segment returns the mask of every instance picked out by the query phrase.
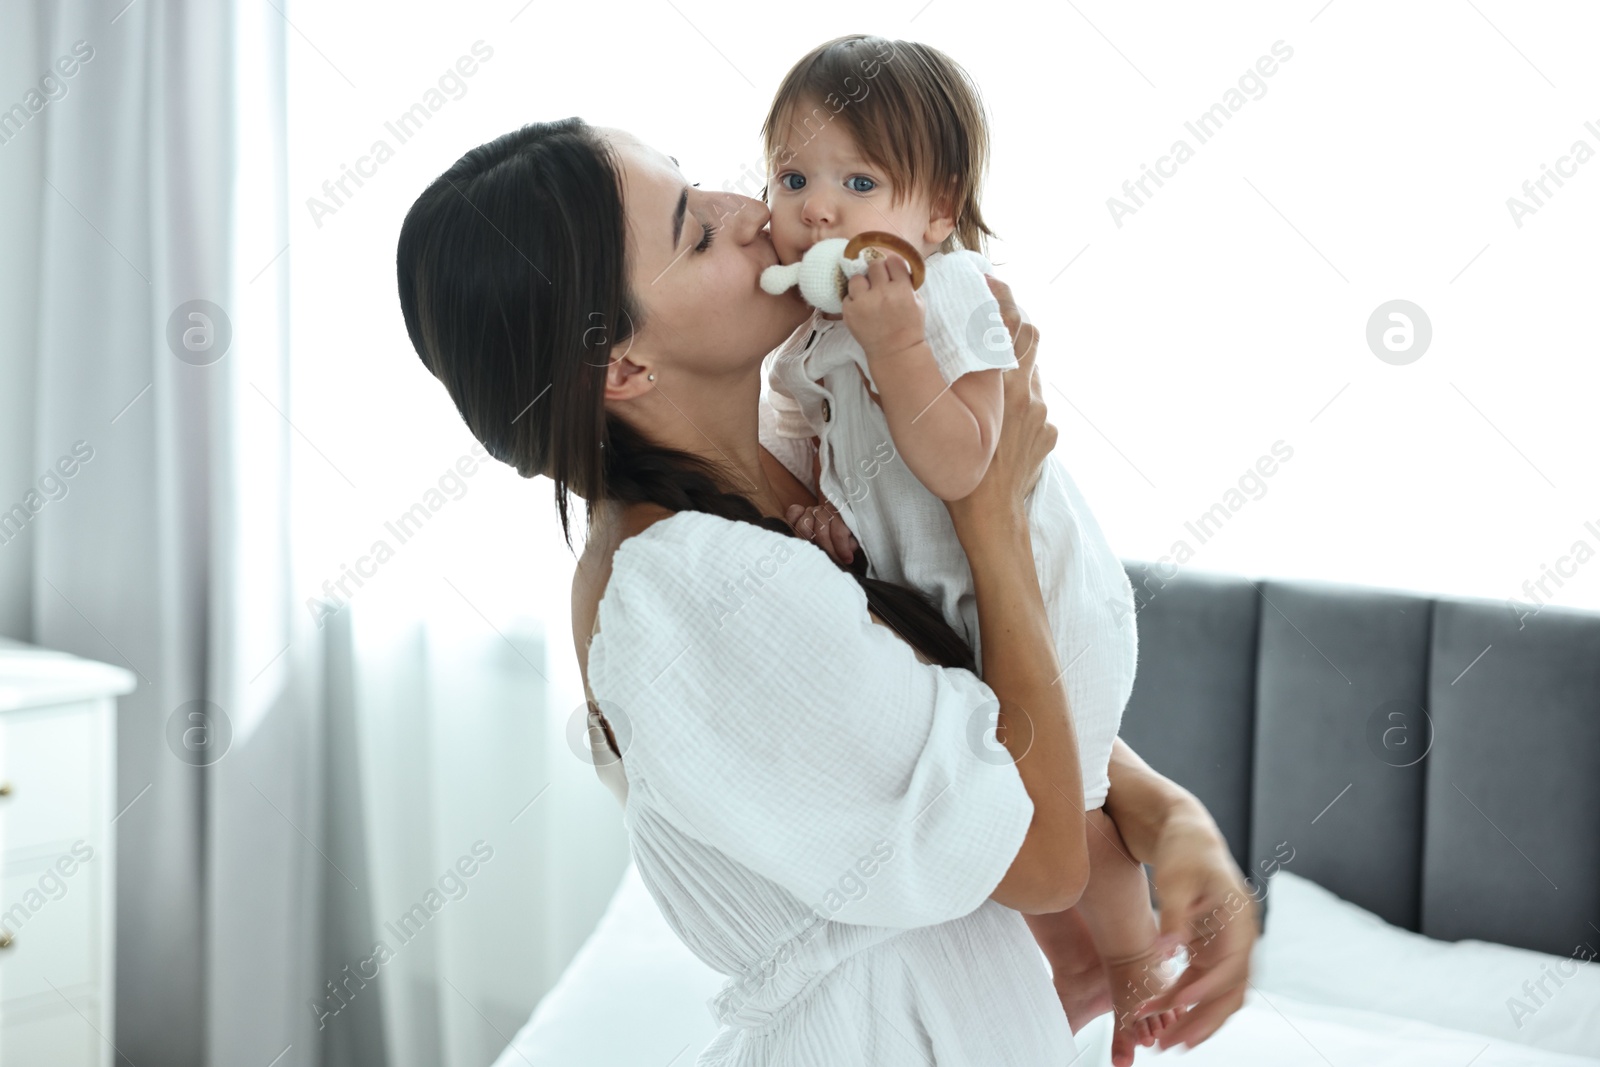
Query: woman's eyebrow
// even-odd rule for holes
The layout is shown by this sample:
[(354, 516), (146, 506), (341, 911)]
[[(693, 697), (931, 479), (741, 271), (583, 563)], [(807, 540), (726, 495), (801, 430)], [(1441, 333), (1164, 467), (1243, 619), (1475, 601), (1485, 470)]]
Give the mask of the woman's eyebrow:
[(684, 186), (676, 205), (673, 217), (673, 234), (671, 248), (675, 250), (680, 242), (683, 223), (686, 209), (688, 186)]

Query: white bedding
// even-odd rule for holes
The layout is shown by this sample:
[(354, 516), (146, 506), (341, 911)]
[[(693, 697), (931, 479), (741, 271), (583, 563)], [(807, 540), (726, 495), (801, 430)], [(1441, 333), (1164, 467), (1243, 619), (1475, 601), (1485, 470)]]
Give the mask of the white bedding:
[[(1307, 1003), (1281, 993), (1249, 989), (1245, 1003), (1214, 1035), (1194, 1049), (1161, 1054), (1152, 1049), (1139, 1049), (1135, 1063), (1151, 1062), (1165, 1055), (1190, 1067), (1244, 1067), (1249, 1064), (1276, 1067), (1469, 1067), (1594, 1067), (1600, 1060), (1559, 1054), (1475, 1034), (1442, 1028), (1425, 1022), (1354, 1009)], [(1109, 1062), (1110, 1014), (1094, 1021), (1077, 1034), (1081, 1056), (1079, 1067), (1102, 1067)]]
[[(688, 1067), (717, 1030), (705, 1004), (721, 985), (723, 978), (695, 958), (671, 933), (631, 863), (602, 920), (561, 978), (493, 1067)], [(1560, 1054), (1425, 1022), (1353, 1008), (1306, 1002), (1271, 988), (1252, 988), (1243, 1007), (1210, 1039), (1195, 1049), (1162, 1054), (1153, 1049), (1139, 1049), (1137, 1063), (1166, 1058), (1196, 1067), (1262, 1065), (1279, 1067), (1538, 1067), (1600, 1067), (1600, 1059)], [(1078, 1032), (1079, 1067), (1102, 1067), (1109, 1062), (1110, 1015), (1104, 1015)]]

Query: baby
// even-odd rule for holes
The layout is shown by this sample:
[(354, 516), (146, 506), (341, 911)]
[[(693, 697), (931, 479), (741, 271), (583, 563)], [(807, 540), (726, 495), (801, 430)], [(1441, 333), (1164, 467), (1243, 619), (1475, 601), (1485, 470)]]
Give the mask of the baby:
[[(989, 140), (978, 93), (963, 70), (943, 53), (922, 45), (854, 34), (822, 44), (785, 76), (763, 126), (772, 237), (782, 264), (795, 263), (817, 241), (875, 230), (893, 232), (919, 251), (926, 263), (923, 285), (913, 292), (903, 260), (890, 259), (888, 284), (853, 285), (840, 316), (819, 311), (770, 357), (768, 383), (781, 434), (813, 441), (818, 494), (827, 503), (789, 518), (843, 564), (853, 561), (857, 535), (876, 576), (923, 589), (982, 656), (971, 575), (944, 504), (973, 492), (993, 457), (1002, 417), (1002, 371), (1017, 366), (1010, 338), (983, 275), (993, 270), (979, 250), (990, 233), (977, 205)], [(1110, 752), (1132, 684), (1136, 645), (1131, 586), (1070, 476), (1051, 458), (1029, 500), (1027, 515), (1036, 563), (1073, 717), (1082, 768), (1091, 874), (1077, 909), (1107, 967), (1118, 1023), (1113, 1062), (1131, 1064), (1134, 1042), (1147, 1045), (1178, 1017), (1173, 1011), (1129, 1025), (1133, 1007), (1167, 987), (1143, 867), (1127, 854), (1116, 826), (1104, 812)], [(1029, 917), (1058, 980), (1083, 968)]]

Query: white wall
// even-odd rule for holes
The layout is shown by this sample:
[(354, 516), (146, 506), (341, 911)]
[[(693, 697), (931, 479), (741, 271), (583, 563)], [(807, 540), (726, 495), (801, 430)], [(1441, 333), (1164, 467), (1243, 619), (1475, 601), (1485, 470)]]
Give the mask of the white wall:
[[(291, 48), (302, 99), (291, 167), (299, 366), (310, 367), (299, 425), (360, 487), (357, 494), (326, 466), (329, 565), (467, 446), (458, 416), (412, 355), (394, 299), (393, 242), (410, 199), (465, 150), (527, 121), (573, 115), (629, 129), (681, 160), (688, 179), (719, 188), (759, 160), (757, 130), (779, 78), (808, 47), (839, 34), (864, 30), (944, 48), (975, 76), (994, 121), (994, 161), (984, 212), (1004, 238), (992, 257), (1040, 328), (1060, 451), (1122, 556), (1157, 560), (1186, 540), (1192, 568), (1335, 580), (1506, 599), (1584, 540), (1600, 551), (1600, 481), (1594, 465), (1596, 233), (1600, 228), (1600, 158), (1587, 164), (1517, 228), (1505, 202), (1581, 138), (1600, 151), (1600, 74), (1586, 51), (1600, 30), (1593, 5), (1274, 3), (1067, 6), (939, 0), (797, 11), (704, 0), (592, 6), (496, 3), (398, 3), (382, 21), (343, 5), (301, 5)], [(495, 56), (335, 214), (314, 225), (304, 202), (360, 155), (479, 38)], [(1382, 363), (1365, 342), (1366, 322), (1379, 305), (1400, 297), (1420, 304), (1433, 323), (1431, 348), (1409, 366)], [(522, 531), (549, 523), (548, 488), (494, 472), (473, 484), (487, 529)], [(1183, 125), (1217, 102), (1279, 41), (1292, 53), (1206, 144)], [(565, 604), (565, 558), (480, 586), (509, 605)], [(1195, 155), (1118, 227), (1106, 204), (1182, 136)], [(1600, 607), (1600, 557), (1546, 588), (1557, 605)], [(1245, 496), (1228, 492), (1278, 440), (1294, 454)], [(1227, 523), (1202, 543), (1184, 524), (1231, 500)], [(570, 655), (570, 638), (555, 634), (552, 661)]]

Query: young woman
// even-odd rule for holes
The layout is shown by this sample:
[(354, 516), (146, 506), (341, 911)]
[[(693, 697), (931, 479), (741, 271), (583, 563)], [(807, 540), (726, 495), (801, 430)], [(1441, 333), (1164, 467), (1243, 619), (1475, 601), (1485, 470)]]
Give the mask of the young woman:
[[(592, 708), (613, 760), (600, 771), (621, 797), (635, 862), (668, 922), (697, 956), (731, 978), (709, 1007), (724, 1025), (699, 1064), (839, 1067), (1065, 1063), (1075, 1056), (1071, 1029), (1111, 1005), (1104, 975), (1081, 928), (1050, 922), (1075, 902), (1088, 872), (1081, 781), (1070, 718), (1030, 551), (1022, 503), (1054, 441), (1032, 368), (1037, 331), (1022, 322), (1003, 285), (994, 282), (1022, 364), (1006, 378), (1004, 425), (995, 460), (975, 493), (948, 506), (974, 575), (986, 659), (980, 682), (968, 646), (917, 593), (843, 569), (783, 521), (791, 507), (815, 505), (809, 458), (775, 435), (760, 396), (762, 362), (809, 314), (798, 296), (764, 294), (758, 274), (776, 261), (760, 201), (688, 187), (673, 160), (624, 133), (571, 120), (532, 124), (470, 151), (418, 198), (403, 224), (397, 258), (401, 305), (413, 344), (484, 448), (526, 476), (550, 476), (564, 528), (570, 492), (588, 502), (587, 542), (573, 583), (573, 630)], [(1191, 1006), (1161, 1043), (1200, 1042), (1241, 1004), (1256, 919), (1241, 877), (1205, 808), (1118, 742), (1106, 805), (1134, 858), (1152, 865), (1166, 933), (1188, 942), (1192, 962), (1180, 984), (1145, 1005), (1146, 1015)], [(1028, 925), (1082, 947), (1083, 970), (1050, 978)], [(890, 259), (851, 286), (909, 285), (903, 266)]]

